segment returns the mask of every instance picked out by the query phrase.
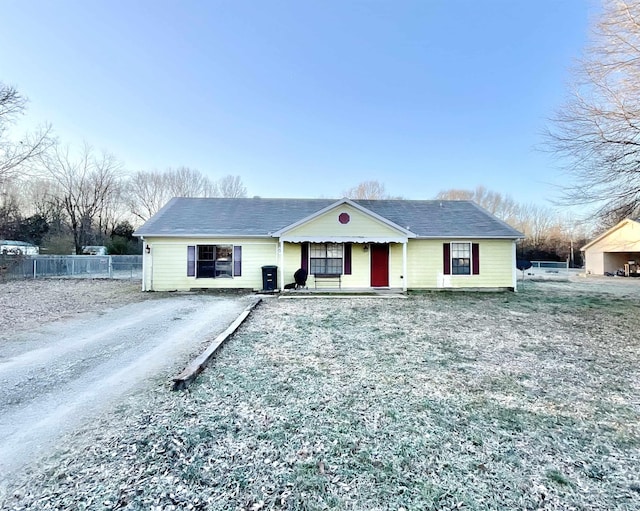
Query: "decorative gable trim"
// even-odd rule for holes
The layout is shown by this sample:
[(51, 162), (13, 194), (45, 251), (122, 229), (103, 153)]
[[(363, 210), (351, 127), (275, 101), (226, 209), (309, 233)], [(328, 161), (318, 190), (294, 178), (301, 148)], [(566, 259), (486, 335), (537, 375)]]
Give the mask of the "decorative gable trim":
[(309, 236), (290, 236), (284, 235), (280, 237), (280, 241), (291, 243), (303, 243), (307, 242), (316, 243), (360, 243), (364, 244), (373, 243), (402, 243), (407, 242), (407, 236), (345, 236), (331, 235)]

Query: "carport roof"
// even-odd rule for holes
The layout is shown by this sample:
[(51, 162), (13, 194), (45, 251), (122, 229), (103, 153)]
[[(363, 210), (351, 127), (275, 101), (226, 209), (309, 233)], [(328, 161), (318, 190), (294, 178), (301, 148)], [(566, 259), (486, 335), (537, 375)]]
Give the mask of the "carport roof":
[(631, 222), (640, 224), (640, 218), (634, 219), (628, 218), (619, 222), (619, 223), (602, 233), (594, 239), (582, 247), (581, 246), (580, 251), (584, 251), (590, 248), (614, 232), (628, 224), (633, 223)]
[[(173, 198), (156, 214), (135, 232), (136, 236), (157, 237), (214, 237), (267, 236), (333, 205), (337, 207), (349, 200), (317, 199), (224, 198)], [(522, 234), (471, 201), (407, 200), (351, 200), (356, 204), (410, 231), (420, 238), (497, 238), (514, 239), (523, 238)]]

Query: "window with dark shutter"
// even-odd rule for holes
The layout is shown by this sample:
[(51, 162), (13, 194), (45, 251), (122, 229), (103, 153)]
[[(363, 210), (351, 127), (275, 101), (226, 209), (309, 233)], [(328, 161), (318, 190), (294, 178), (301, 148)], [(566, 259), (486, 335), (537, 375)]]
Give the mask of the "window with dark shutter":
[(477, 243), (473, 243), (472, 246), (472, 274), (475, 275), (479, 275), (480, 271), (479, 248), (479, 244)]
[(301, 261), (300, 268), (305, 269), (303, 270), (308, 271), (309, 248), (309, 243), (305, 243), (307, 242), (301, 244)]
[(344, 275), (352, 275), (352, 243), (344, 243)]
[(196, 246), (188, 246), (187, 249), (188, 254), (187, 261), (187, 277), (195, 277), (196, 259)]
[(233, 246), (233, 276), (242, 276), (242, 246)]
[(444, 243), (443, 246), (443, 272), (446, 276), (451, 274), (451, 264), (450, 247), (450, 243)]

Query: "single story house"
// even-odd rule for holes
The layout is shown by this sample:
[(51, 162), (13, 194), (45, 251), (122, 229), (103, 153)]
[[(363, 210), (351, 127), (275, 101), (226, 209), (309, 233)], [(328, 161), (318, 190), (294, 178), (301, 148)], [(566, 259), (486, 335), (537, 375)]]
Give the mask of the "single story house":
[(264, 289), (264, 266), (273, 266), (274, 288), (284, 290), (286, 284), (294, 282), (293, 275), (300, 267), (308, 271), (308, 288), (325, 288), (358, 289), (385, 288), (401, 290), (470, 288), (516, 290), (516, 243), (523, 235), (471, 201), (284, 199), (255, 198), (174, 198), (134, 233), (143, 239), (143, 291), (154, 291), (227, 288)]
[(640, 276), (640, 218), (636, 219), (625, 219), (596, 238), (580, 249), (584, 252), (585, 272), (592, 275), (616, 274), (619, 270), (627, 275)]

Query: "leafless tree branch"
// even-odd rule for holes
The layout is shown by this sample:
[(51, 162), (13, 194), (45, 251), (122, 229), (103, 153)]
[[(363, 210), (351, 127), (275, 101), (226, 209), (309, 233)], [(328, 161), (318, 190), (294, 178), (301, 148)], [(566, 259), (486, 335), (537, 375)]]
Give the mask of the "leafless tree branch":
[(7, 179), (19, 171), (25, 171), (28, 164), (34, 161), (46, 151), (53, 144), (52, 130), (50, 125), (43, 126), (35, 132), (24, 136), (22, 140), (15, 142), (8, 138), (9, 126), (14, 123), (17, 118), (24, 113), (27, 101), (14, 87), (8, 86), (0, 82), (0, 181)]
[(594, 31), (592, 41), (574, 76), (574, 84), (566, 103), (552, 120), (552, 124), (545, 134), (550, 150), (560, 158), (572, 183), (564, 188), (562, 204), (590, 204), (595, 207), (597, 215), (608, 223), (616, 223), (624, 216), (640, 216), (640, 0), (604, 0), (604, 11)]

